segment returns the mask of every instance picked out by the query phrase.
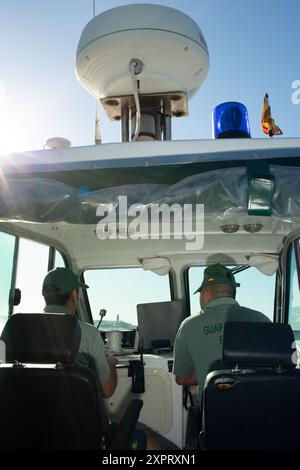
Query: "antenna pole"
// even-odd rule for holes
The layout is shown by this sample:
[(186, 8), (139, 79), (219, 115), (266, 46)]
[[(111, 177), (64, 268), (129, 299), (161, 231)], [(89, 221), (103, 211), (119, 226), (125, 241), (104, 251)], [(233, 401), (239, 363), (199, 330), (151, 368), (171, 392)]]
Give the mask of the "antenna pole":
[(172, 139), (172, 135), (171, 118), (172, 118), (170, 106), (164, 105), (163, 124), (163, 134), (164, 140), (170, 140)]
[(122, 142), (129, 142), (129, 110), (128, 106), (124, 106), (121, 116), (121, 128), (122, 138)]
[(100, 118), (99, 113), (98, 102), (96, 105), (95, 128), (95, 144), (98, 145), (102, 143), (101, 130)]
[[(100, 118), (99, 113), (98, 104), (96, 104), (96, 108), (95, 125), (95, 144), (98, 145), (102, 143), (101, 131)], [(96, 14), (96, 0), (93, 0), (93, 18), (95, 18)], [(101, 322), (103, 317), (101, 317), (101, 319), (98, 325), (98, 329)]]

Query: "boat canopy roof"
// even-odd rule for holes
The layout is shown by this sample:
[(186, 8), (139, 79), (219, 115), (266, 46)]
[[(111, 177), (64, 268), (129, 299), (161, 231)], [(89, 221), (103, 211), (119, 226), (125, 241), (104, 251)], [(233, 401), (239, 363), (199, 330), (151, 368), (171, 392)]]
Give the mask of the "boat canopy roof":
[[(119, 196), (127, 196), (128, 207), (135, 204), (142, 209), (161, 204), (204, 204), (205, 234), (211, 234), (208, 251), (214, 251), (222, 236), (223, 244), (229, 250), (246, 251), (245, 241), (236, 243), (241, 234), (222, 234), (221, 226), (235, 224), (242, 226), (261, 223), (263, 230), (259, 233), (248, 234), (248, 240), (253, 237), (253, 249), (268, 252), (278, 252), (283, 237), (300, 226), (300, 139), (226, 139), (220, 140), (123, 143), (65, 149), (28, 152), (17, 154), (3, 155), (1, 160), (0, 219), (2, 228), (14, 226), (16, 230), (38, 238), (42, 237), (57, 244), (79, 250), (74, 240), (92, 233), (95, 238), (95, 226), (99, 221), (97, 206), (119, 208)], [(138, 256), (185, 252), (182, 240), (156, 241), (144, 240), (146, 249), (141, 251)], [(124, 243), (129, 247), (132, 240), (105, 240), (105, 244), (117, 242), (121, 250)], [(87, 249), (84, 264), (91, 262), (91, 254)], [(269, 242), (263, 237), (269, 235)]]
[[(248, 214), (249, 182), (250, 176), (265, 177), (272, 175), (276, 186), (272, 200), (272, 215), (279, 218), (300, 219), (300, 139), (282, 139), (275, 141), (246, 139), (230, 140), (221, 141), (202, 141), (161, 143), (112, 144), (108, 145), (36, 152), (12, 155), (2, 159), (1, 169), (3, 181), (0, 190), (0, 216), (2, 220), (13, 219), (34, 222), (63, 222), (88, 224), (97, 222), (96, 207), (100, 204), (112, 204), (116, 207), (119, 196), (128, 196), (128, 205), (137, 204), (148, 206), (155, 204), (205, 204), (205, 219), (210, 220), (238, 212)], [(160, 149), (164, 151), (157, 155)]]

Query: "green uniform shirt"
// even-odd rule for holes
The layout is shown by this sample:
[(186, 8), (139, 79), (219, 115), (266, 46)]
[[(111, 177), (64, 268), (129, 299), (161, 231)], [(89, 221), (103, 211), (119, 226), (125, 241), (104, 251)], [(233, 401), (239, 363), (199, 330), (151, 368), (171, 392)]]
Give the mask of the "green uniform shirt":
[[(79, 322), (81, 330), (81, 339), (78, 353), (74, 361), (77, 366), (90, 367), (95, 370), (101, 383), (105, 382), (110, 376), (110, 368), (106, 359), (105, 350), (105, 346), (100, 333), (95, 327), (87, 323)], [(44, 313), (63, 313), (70, 314), (70, 312), (64, 307), (56, 305), (49, 305), (44, 308)]]
[(198, 399), (201, 399), (202, 392), (207, 374), (211, 371), (222, 367), (222, 346), (224, 323), (227, 321), (240, 321), (271, 322), (268, 318), (260, 312), (242, 307), (231, 297), (224, 297), (212, 300), (205, 306), (203, 314), (190, 317), (184, 320), (180, 326), (176, 336), (174, 348), (174, 360), (173, 373), (178, 377), (191, 375), (195, 369), (198, 385)]

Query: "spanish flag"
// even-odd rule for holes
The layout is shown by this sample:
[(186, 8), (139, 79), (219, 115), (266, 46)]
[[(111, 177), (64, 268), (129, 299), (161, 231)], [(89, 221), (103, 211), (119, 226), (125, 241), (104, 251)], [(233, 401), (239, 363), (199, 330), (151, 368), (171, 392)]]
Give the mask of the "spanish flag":
[(283, 133), (281, 130), (275, 123), (271, 116), (271, 109), (269, 104), (268, 95), (269, 94), (265, 94), (263, 103), (262, 114), (261, 123), (263, 132), (269, 136), (269, 137), (273, 137), (273, 135), (282, 135)]

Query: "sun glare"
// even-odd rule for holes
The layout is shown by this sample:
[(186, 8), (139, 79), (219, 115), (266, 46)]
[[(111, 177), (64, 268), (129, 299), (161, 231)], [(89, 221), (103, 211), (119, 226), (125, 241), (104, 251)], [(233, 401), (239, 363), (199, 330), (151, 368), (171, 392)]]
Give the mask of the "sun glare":
[(28, 123), (30, 123), (32, 117), (25, 107), (19, 104), (8, 95), (7, 88), (5, 82), (0, 80), (0, 155), (24, 150), (30, 146), (30, 133), (28, 127)]
[(0, 81), (0, 154), (9, 152), (13, 150), (13, 145), (16, 138), (14, 134), (14, 130), (12, 127), (12, 123), (8, 105), (6, 85), (4, 81)]
[(14, 129), (10, 126), (9, 121), (7, 114), (4, 114), (1, 109), (0, 114), (0, 154), (7, 153), (11, 152), (15, 150), (15, 145), (13, 144), (16, 144), (15, 139)]

